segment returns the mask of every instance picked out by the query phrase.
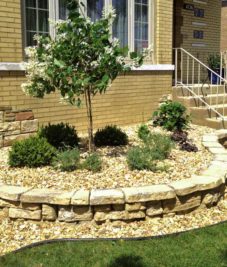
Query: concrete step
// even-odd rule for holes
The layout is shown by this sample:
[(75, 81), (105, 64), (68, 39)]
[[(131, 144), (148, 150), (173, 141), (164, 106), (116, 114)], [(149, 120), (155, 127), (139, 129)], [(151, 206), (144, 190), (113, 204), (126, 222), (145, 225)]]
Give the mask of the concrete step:
[(209, 94), (211, 95), (203, 96), (201, 95), (197, 97), (197, 96), (179, 96), (175, 98), (175, 100), (183, 104), (188, 108), (193, 107), (205, 106), (205, 104), (199, 100), (200, 97), (210, 105), (225, 104), (227, 104), (227, 94), (217, 94), (219, 95), (213, 94)]
[[(222, 94), (227, 93), (227, 88), (223, 85), (213, 85), (213, 86), (205, 84), (206, 85), (198, 85), (190, 86), (190, 87), (197, 95), (201, 95), (205, 96), (213, 94)], [(183, 87), (177, 86), (178, 87), (173, 87), (173, 96), (174, 98), (178, 96), (192, 96), (192, 95), (187, 89)]]
[[(189, 110), (190, 113), (192, 118), (197, 119), (195, 118), (203, 119), (207, 118), (216, 117), (216, 113), (213, 111), (204, 106), (205, 107), (200, 106), (202, 107), (190, 107)], [(224, 106), (220, 104), (221, 105), (212, 105), (211, 107), (215, 108), (220, 114), (227, 115), (227, 104), (224, 105)]]
[(209, 128), (220, 129), (227, 129), (227, 118), (226, 116), (226, 120), (222, 120), (219, 118), (215, 118), (216, 117), (212, 118), (207, 118), (206, 121), (206, 126), (211, 127)]

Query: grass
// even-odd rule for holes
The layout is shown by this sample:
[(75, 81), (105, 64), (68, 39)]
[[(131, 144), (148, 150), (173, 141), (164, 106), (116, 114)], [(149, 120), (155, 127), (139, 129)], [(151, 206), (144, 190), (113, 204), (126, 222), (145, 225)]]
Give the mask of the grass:
[(220, 267), (227, 266), (227, 223), (174, 236), (158, 239), (154, 239), (143, 241), (124, 241), (120, 240), (115, 242), (109, 241), (79, 242), (69, 243), (71, 242), (50, 244), (25, 250), (19, 253), (6, 255), (0, 258), (0, 266), (3, 267), (167, 267)]

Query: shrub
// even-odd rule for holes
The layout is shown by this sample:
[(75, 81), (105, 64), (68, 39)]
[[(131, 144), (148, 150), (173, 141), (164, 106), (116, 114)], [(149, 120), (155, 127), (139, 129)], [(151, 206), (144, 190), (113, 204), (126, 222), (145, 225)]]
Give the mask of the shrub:
[(94, 154), (89, 155), (83, 163), (82, 165), (84, 169), (86, 169), (93, 172), (99, 172), (102, 168), (102, 161), (100, 157), (97, 153), (92, 153)]
[(169, 131), (177, 131), (175, 130), (181, 131), (187, 128), (190, 121), (190, 117), (186, 114), (186, 107), (182, 105), (183, 104), (176, 102), (168, 101), (161, 105), (159, 109), (153, 113), (153, 125), (156, 126), (160, 126)]
[(52, 165), (53, 167), (61, 170), (62, 171), (69, 171), (67, 172), (73, 171), (79, 167), (80, 157), (80, 153), (78, 149), (76, 147), (75, 149), (63, 151), (58, 153), (54, 159), (53, 158)]
[(152, 170), (150, 171), (165, 170), (165, 166), (160, 166), (162, 165), (157, 163), (159, 162), (157, 161), (166, 159), (169, 155), (174, 145), (170, 138), (170, 137), (161, 134), (155, 133), (150, 133), (148, 137), (145, 139), (144, 146), (142, 147), (136, 147), (132, 148), (128, 151), (127, 158), (127, 162), (130, 169), (135, 170)]
[(12, 148), (10, 152), (9, 153), (9, 165), (12, 167), (25, 167), (23, 166), (31, 167), (35, 167), (46, 166), (50, 164), (52, 159), (56, 154), (56, 149), (48, 143), (46, 139), (44, 138), (40, 138), (36, 136), (37, 137), (31, 137), (27, 139), (20, 141), (15, 142), (12, 146)]
[(127, 157), (127, 161), (128, 165), (131, 170), (148, 170), (155, 171), (156, 169), (156, 165), (151, 155), (150, 150), (146, 147), (132, 147), (128, 152)]
[(150, 131), (147, 125), (144, 124), (140, 126), (138, 130), (138, 135), (139, 139), (140, 139), (145, 142), (148, 137), (149, 137), (150, 133)]
[(50, 125), (41, 128), (39, 132), (39, 136), (42, 137), (46, 138), (49, 143), (53, 146), (58, 149), (62, 149), (73, 148), (78, 146), (79, 139), (77, 135), (77, 133), (74, 127), (69, 125), (69, 124), (68, 124), (61, 123), (53, 125), (49, 124)]
[(167, 158), (170, 154), (173, 147), (174, 147), (174, 143), (171, 140), (169, 136), (164, 135), (157, 133), (151, 133), (147, 139), (146, 140), (145, 145), (149, 148), (150, 152), (151, 155), (154, 160), (163, 160)]
[(121, 129), (116, 126), (106, 126), (106, 127), (97, 131), (94, 138), (94, 142), (97, 147), (104, 146), (120, 146), (127, 145), (128, 143), (128, 138), (126, 134)]
[(187, 141), (181, 144), (180, 145), (181, 150), (189, 152), (198, 152), (198, 149), (196, 145), (191, 143), (192, 142)]

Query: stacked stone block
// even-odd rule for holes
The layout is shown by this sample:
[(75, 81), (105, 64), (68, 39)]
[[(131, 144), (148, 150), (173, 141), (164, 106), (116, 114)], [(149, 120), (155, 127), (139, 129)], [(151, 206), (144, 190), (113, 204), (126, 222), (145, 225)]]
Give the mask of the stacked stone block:
[(12, 108), (8, 107), (0, 107), (0, 148), (3, 147), (11, 146), (13, 142), (17, 140), (21, 140), (26, 138), (38, 131), (38, 120), (34, 119), (33, 111), (29, 110), (21, 110), (13, 111)]

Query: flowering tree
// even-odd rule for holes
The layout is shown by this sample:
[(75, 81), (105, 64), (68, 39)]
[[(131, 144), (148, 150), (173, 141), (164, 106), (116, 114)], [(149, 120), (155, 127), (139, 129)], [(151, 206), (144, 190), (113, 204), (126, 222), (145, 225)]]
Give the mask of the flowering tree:
[(89, 151), (93, 150), (94, 145), (93, 136), (92, 98), (97, 94), (105, 93), (114, 79), (121, 73), (126, 71), (130, 71), (133, 66), (138, 67), (143, 63), (144, 54), (139, 56), (135, 53), (129, 54), (132, 60), (130, 64), (125, 63), (128, 58), (128, 49), (121, 48), (117, 39), (111, 39), (111, 34), (110, 29), (115, 16), (113, 9), (107, 13), (97, 22), (91, 22), (90, 18), (85, 18), (80, 15), (79, 8), (79, 4), (77, 0), (67, 0), (67, 7), (69, 11), (69, 15), (67, 21), (60, 21), (55, 24), (56, 35), (54, 39), (47, 37), (36, 37), (37, 42), (37, 46), (25, 49), (29, 59), (26, 65), (27, 78), (27, 82), (22, 85), (23, 92), (35, 97), (43, 98), (45, 95), (59, 90), (63, 100), (73, 105), (80, 107), (83, 98), (85, 99), (88, 121)]

